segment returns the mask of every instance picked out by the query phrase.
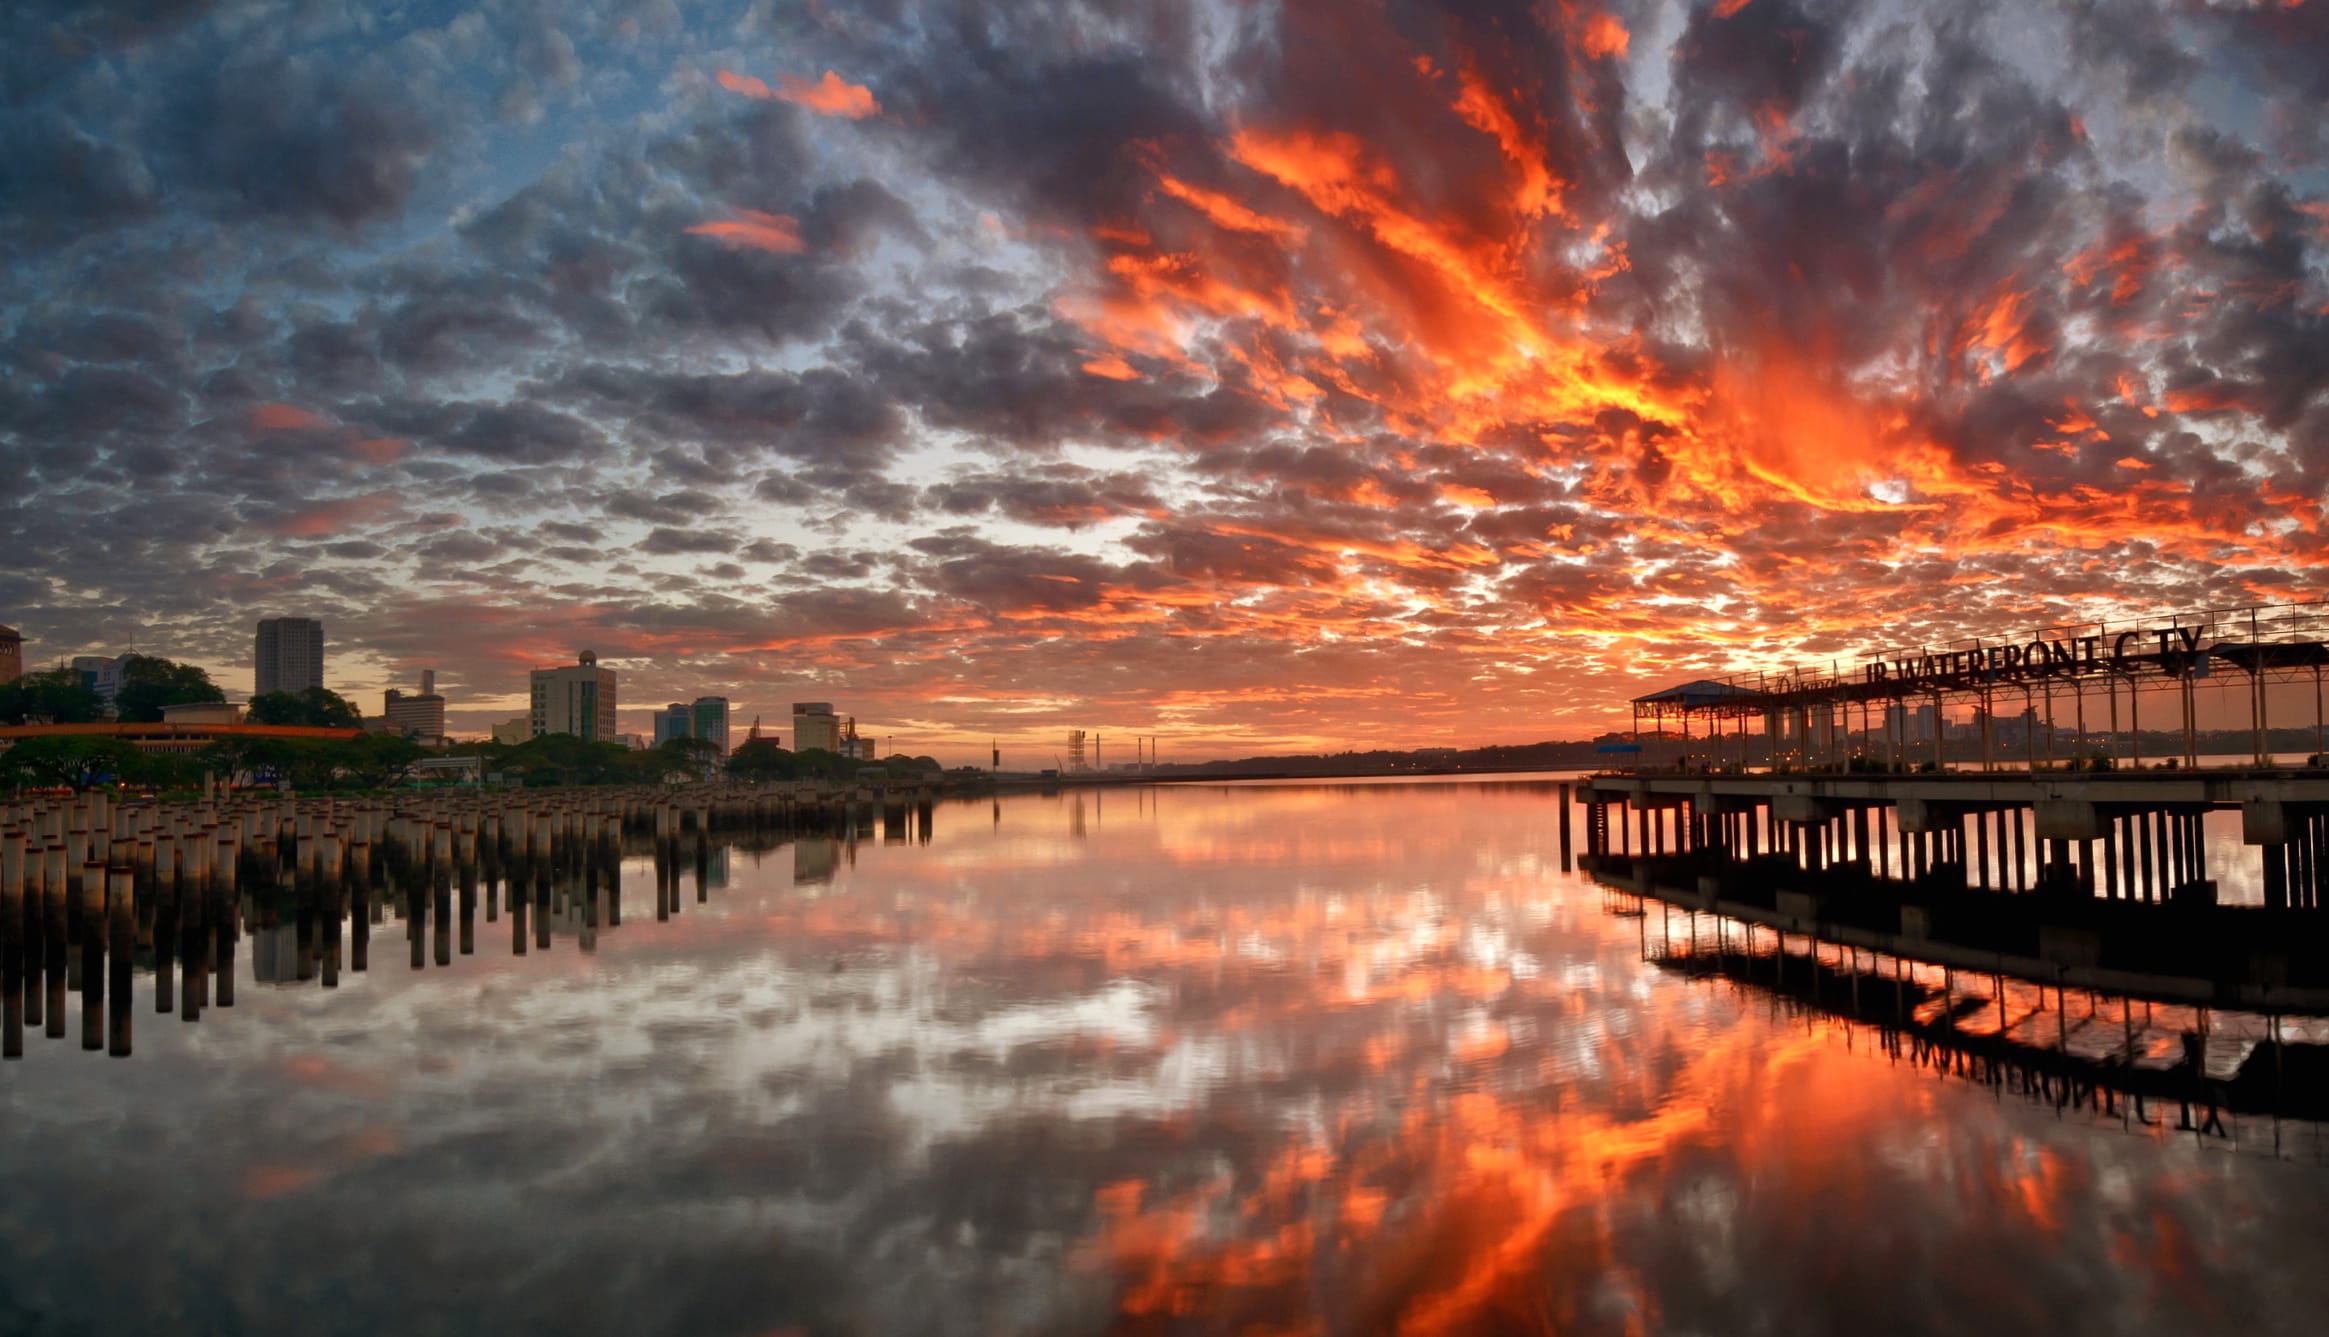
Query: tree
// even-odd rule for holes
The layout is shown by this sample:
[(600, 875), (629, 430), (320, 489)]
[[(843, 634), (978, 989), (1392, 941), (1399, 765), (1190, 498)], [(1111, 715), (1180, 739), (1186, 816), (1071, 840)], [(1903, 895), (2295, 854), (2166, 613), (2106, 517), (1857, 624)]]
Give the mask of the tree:
[(202, 668), (152, 656), (133, 655), (123, 664), (122, 685), (116, 697), (116, 718), (122, 722), (148, 723), (161, 721), (163, 707), (182, 704), (224, 702), (225, 696)]
[(501, 760), (502, 769), (522, 775), (525, 786), (627, 783), (643, 779), (643, 767), (649, 754), (635, 753), (618, 743), (588, 741), (572, 734), (556, 733), (538, 736), (508, 750)]
[(316, 685), (295, 693), (276, 691), (255, 696), (248, 705), (247, 720), (256, 724), (325, 728), (363, 728), (360, 710), (343, 696)]
[(110, 778), (140, 783), (150, 768), (145, 755), (132, 745), (117, 738), (79, 735), (34, 737), (17, 743), (0, 755), (0, 773), (11, 787), (66, 787), (84, 791)]
[(389, 734), (365, 734), (351, 740), (326, 742), (321, 744), (338, 762), (341, 768), (363, 788), (381, 789), (396, 787), (409, 779), (416, 764), (430, 753), (409, 739)]
[(761, 783), (792, 779), (797, 772), (795, 755), (769, 739), (754, 739), (737, 746), (727, 759), (726, 770), (730, 778), (749, 783)]
[(718, 745), (711, 740), (684, 736), (669, 739), (655, 747), (648, 755), (648, 767), (653, 773), (646, 777), (650, 782), (665, 782), (673, 779), (696, 780), (707, 778), (718, 770), (720, 759)]
[(19, 725), (38, 723), (93, 723), (103, 718), (103, 701), (75, 669), (61, 668), (26, 674), (11, 682), (0, 685), (0, 724)]

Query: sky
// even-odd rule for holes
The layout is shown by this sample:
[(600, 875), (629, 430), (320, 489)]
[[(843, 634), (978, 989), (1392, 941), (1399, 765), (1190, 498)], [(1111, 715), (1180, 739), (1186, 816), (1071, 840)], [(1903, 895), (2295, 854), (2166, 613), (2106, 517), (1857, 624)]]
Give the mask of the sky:
[(456, 733), (524, 713), (527, 671), (592, 650), (618, 672), (626, 731), (665, 702), (718, 693), (783, 737), (793, 700), (829, 700), (894, 749), (959, 761), (1060, 750), (1071, 727), (1100, 733), (1112, 762), (1149, 736), (1167, 760), (1348, 747), (1466, 746), (1588, 736), (1626, 721), (1630, 696), (1685, 678), (2110, 616), (2321, 597), (2329, 428), (2329, 3), (1595, 3), (1591, 0), (1190, 2), (290, 4), (13, 5), (0, 33), (0, 620), (24, 632), (28, 665), (129, 649), (197, 662), (245, 693), (257, 618), (323, 618), (333, 686), (364, 706), (435, 667)]

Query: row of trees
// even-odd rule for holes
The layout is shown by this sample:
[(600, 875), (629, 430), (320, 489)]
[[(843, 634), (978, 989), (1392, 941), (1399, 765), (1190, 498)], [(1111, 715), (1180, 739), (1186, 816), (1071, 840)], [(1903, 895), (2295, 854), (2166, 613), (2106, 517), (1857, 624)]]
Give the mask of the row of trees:
[[(278, 783), (308, 790), (393, 788), (413, 780), (421, 760), (435, 754), (399, 736), (364, 734), (346, 739), (223, 738), (191, 754), (146, 752), (114, 737), (64, 736), (26, 739), (0, 753), (0, 789), (86, 788), (108, 783), (159, 789), (198, 787), (206, 774), (235, 785)], [(855, 781), (873, 769), (889, 782), (911, 782), (937, 775), (941, 767), (931, 758), (896, 755), (874, 764), (815, 748), (795, 754), (768, 740), (749, 740), (723, 761), (710, 741), (680, 737), (645, 751), (556, 733), (514, 745), (489, 742), (456, 748), (446, 755), (476, 757), (481, 773), (498, 774), (527, 787), (669, 783), (722, 777), (753, 784), (797, 780)], [(248, 716), (254, 723), (336, 728), (359, 728), (362, 722), (351, 703), (321, 688), (299, 693), (270, 693), (254, 699)], [(51, 673), (19, 701), (77, 703)], [(54, 710), (20, 707), (41, 722), (83, 722), (99, 714), (75, 708), (61, 718)]]
[[(124, 665), (113, 718), (130, 723), (160, 722), (164, 706), (224, 702), (224, 694), (201, 668), (154, 656), (132, 655)], [(91, 723), (107, 719), (104, 699), (72, 668), (64, 667), (21, 675), (13, 682), (0, 684), (0, 725)]]
[(383, 734), (365, 734), (349, 739), (222, 738), (195, 752), (153, 752), (112, 737), (54, 736), (21, 740), (0, 754), (0, 789), (49, 788), (87, 789), (105, 783), (164, 790), (197, 788), (206, 774), (231, 784), (284, 783), (303, 789), (388, 789), (409, 782), (419, 761), (431, 753), (408, 740)]
[[(104, 700), (76, 669), (63, 667), (26, 674), (0, 686), (0, 725), (99, 723), (107, 718)], [(226, 696), (202, 668), (152, 656), (131, 656), (124, 667), (113, 718), (124, 723), (160, 722), (165, 706), (224, 702)], [(250, 723), (330, 728), (362, 728), (361, 711), (345, 697), (319, 686), (295, 693), (277, 691), (256, 696), (248, 704), (246, 717)]]

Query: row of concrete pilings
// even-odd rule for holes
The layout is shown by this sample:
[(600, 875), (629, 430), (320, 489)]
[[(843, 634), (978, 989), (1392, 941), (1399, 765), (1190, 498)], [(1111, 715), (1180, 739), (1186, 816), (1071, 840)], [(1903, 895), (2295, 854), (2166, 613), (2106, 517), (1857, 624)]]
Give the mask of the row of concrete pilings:
[(751, 788), (727, 785), (338, 799), (263, 793), (196, 802), (160, 802), (99, 792), (0, 805), (0, 1058), (21, 1058), (26, 1030), (66, 1039), (68, 998), (79, 996), (81, 1047), (126, 1057), (132, 1050), (133, 972), (151, 968), (155, 1012), (196, 1022), (207, 1007), (233, 1007), (236, 949), (249, 929), (296, 927), (291, 977), (337, 988), (341, 971), (368, 969), (371, 929), (392, 909), (404, 922), (412, 966), (449, 964), (453, 952), (472, 953), (478, 904), (491, 924), (507, 909), (514, 951), (548, 948), (552, 916), (571, 917), (587, 949), (601, 927), (623, 922), (620, 864), (626, 854), (652, 853), (659, 921), (678, 913), (689, 873), (699, 902), (708, 897), (715, 839), (853, 832), (877, 816), (894, 833), (914, 814), (927, 835), (934, 793), (927, 787), (870, 789), (804, 783)]

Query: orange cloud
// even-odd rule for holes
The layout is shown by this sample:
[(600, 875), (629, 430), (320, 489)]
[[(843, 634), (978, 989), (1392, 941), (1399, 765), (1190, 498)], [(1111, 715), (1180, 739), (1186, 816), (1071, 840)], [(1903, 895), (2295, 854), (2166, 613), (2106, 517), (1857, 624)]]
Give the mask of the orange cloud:
[(265, 403), (253, 410), (251, 419), (253, 427), (264, 430), (292, 430), (326, 425), (326, 420), (316, 414), (293, 405), (282, 403)]
[(729, 91), (762, 100), (774, 100), (776, 95), (766, 82), (754, 76), (740, 75), (724, 69), (718, 70), (715, 77), (720, 86)]
[(340, 498), (317, 502), (290, 511), (267, 526), (272, 532), (285, 537), (314, 538), (332, 535), (349, 528), (375, 522), (394, 509), (398, 503), (398, 497), (390, 492), (363, 496)]
[(867, 87), (846, 82), (834, 71), (827, 69), (819, 79), (813, 81), (781, 74), (774, 89), (762, 79), (721, 69), (716, 72), (715, 79), (725, 90), (757, 99), (790, 102), (822, 115), (860, 120), (880, 113), (882, 106)]
[(1596, 14), (1588, 21), (1582, 40), (1582, 48), (1587, 56), (1594, 58), (1621, 57), (1627, 54), (1631, 35), (1620, 21), (1606, 12)]
[(787, 254), (799, 254), (807, 249), (796, 219), (788, 215), (771, 214), (747, 209), (737, 209), (733, 219), (705, 223), (684, 229), (689, 234), (710, 236), (733, 246)]

